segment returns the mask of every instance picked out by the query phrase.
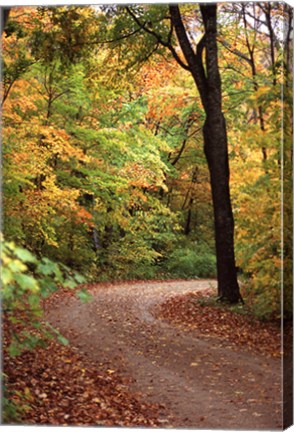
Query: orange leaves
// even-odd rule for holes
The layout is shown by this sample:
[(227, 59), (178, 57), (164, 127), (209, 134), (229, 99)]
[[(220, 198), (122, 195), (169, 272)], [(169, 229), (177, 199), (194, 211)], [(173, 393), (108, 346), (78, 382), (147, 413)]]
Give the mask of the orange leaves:
[(35, 27), (35, 20), (38, 16), (38, 11), (36, 7), (30, 7), (27, 6), (23, 7), (15, 7), (11, 8), (10, 15), (10, 19), (12, 19), (18, 23), (22, 25), (27, 29), (34, 29)]
[(151, 185), (153, 181), (154, 175), (153, 171), (147, 168), (138, 162), (134, 163), (130, 163), (125, 166), (121, 172), (124, 176), (128, 178), (129, 185), (132, 186), (136, 187), (149, 188)]
[(185, 172), (182, 172), (180, 175), (180, 179), (183, 180), (190, 180), (190, 176), (189, 173)]
[(138, 79), (138, 84), (141, 92), (148, 97), (148, 111), (147, 118), (156, 121), (164, 121), (167, 117), (171, 117), (180, 114), (178, 113), (190, 103), (189, 99), (191, 98), (191, 88), (182, 86), (175, 85), (173, 81), (179, 82), (179, 69), (177, 64), (173, 61), (169, 62), (170, 63), (159, 61), (145, 64)]
[[(42, 95), (40, 94), (41, 88), (37, 80), (33, 79), (28, 80), (20, 78), (13, 84), (13, 88), (5, 102), (3, 109), (3, 117), (6, 125), (14, 125), (18, 123), (24, 123), (29, 120), (30, 121), (29, 125), (36, 124), (44, 120), (42, 112), (39, 108), (39, 104), (43, 99)], [(33, 112), (35, 117), (31, 116)]]
[(189, 95), (182, 93), (182, 89), (178, 92), (179, 89), (169, 87), (165, 87), (161, 91), (159, 95), (158, 90), (149, 94), (148, 103), (148, 113), (147, 117), (153, 120), (160, 121), (166, 121), (168, 117), (177, 116), (181, 111), (185, 107), (186, 107), (189, 101)]
[(80, 206), (75, 215), (75, 222), (78, 223), (85, 224), (90, 227), (94, 226), (93, 217), (85, 208), (81, 207)]
[(143, 66), (142, 70), (141, 81), (142, 90), (146, 91), (152, 88), (157, 90), (159, 88), (164, 86), (169, 85), (171, 79), (173, 79), (175, 73), (178, 67), (175, 62), (170, 62), (168, 63), (161, 61), (151, 63), (147, 63)]
[(98, 364), (89, 360), (87, 356), (80, 355), (75, 349), (53, 342), (46, 348), (39, 348), (33, 351), (26, 351), (20, 356), (14, 358), (12, 363), (7, 351), (11, 324), (5, 318), (4, 350), (3, 354), (5, 371), (9, 378), (6, 384), (9, 390), (14, 393), (13, 400), (20, 404), (30, 405), (31, 409), (22, 410), (21, 422), (37, 425), (90, 426), (102, 425), (107, 426), (119, 425), (127, 427), (134, 426), (159, 426), (159, 406), (145, 403), (137, 394), (130, 392), (128, 386), (128, 379), (122, 376), (102, 363)]
[[(231, 310), (227, 307), (216, 303), (214, 298), (208, 296), (214, 294), (208, 290), (206, 293), (189, 293), (185, 295), (180, 295), (172, 297), (160, 305), (156, 310), (156, 316), (165, 319), (170, 322), (188, 330), (195, 332), (199, 338), (211, 338), (220, 337), (227, 342), (228, 345), (237, 347), (244, 346), (248, 349), (275, 357), (279, 355), (280, 349), (280, 328), (279, 321), (266, 323), (253, 318), (249, 313), (245, 315)], [(190, 366), (197, 366), (197, 362), (192, 362)]]

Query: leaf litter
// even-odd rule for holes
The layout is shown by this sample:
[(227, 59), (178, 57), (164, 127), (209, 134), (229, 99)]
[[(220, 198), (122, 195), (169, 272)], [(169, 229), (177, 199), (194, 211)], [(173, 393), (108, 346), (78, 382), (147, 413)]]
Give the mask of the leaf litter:
[[(104, 426), (131, 426), (162, 427), (161, 411), (163, 404), (144, 402), (142, 395), (130, 390), (130, 378), (119, 375), (119, 369), (102, 363), (92, 362), (76, 348), (52, 342), (47, 348), (38, 348), (33, 351), (28, 351), (14, 358), (12, 362), (4, 348), (4, 372), (9, 376), (8, 387), (13, 393), (14, 400), (27, 406), (22, 416), (20, 424), (30, 424)], [(176, 294), (152, 308), (156, 318), (170, 322), (181, 330), (192, 331), (199, 337), (224, 340), (231, 347), (247, 346), (250, 350), (256, 350), (260, 353), (275, 357), (279, 355), (279, 340), (280, 330), (276, 323), (263, 323), (250, 317), (234, 312), (223, 306), (211, 305), (211, 289), (198, 293)], [(251, 394), (246, 397), (240, 391), (234, 402), (240, 415), (249, 405), (254, 405)], [(217, 391), (212, 388), (218, 380), (217, 371), (210, 365), (213, 375), (209, 374), (207, 378), (210, 385), (211, 398), (217, 397)], [(63, 292), (54, 296), (59, 301), (75, 294), (65, 289)], [(189, 368), (199, 371), (199, 359), (194, 358)], [(173, 420), (171, 415), (167, 421), (164, 427), (171, 427)], [(50, 298), (44, 308), (52, 307)], [(263, 413), (254, 411), (257, 415), (252, 416), (256, 418)], [(236, 385), (232, 376), (229, 384)], [(248, 381), (250, 377), (247, 373), (243, 378)], [(217, 348), (212, 345), (211, 349)]]
[(5, 383), (10, 395), (11, 400), (16, 404), (23, 407), (21, 418), (15, 424), (55, 425), (66, 426), (74, 425), (93, 426), (134, 426), (157, 427), (161, 424), (158, 413), (160, 406), (155, 404), (144, 403), (138, 394), (128, 391), (128, 379), (119, 375), (115, 370), (109, 369), (100, 364), (100, 368), (84, 356), (78, 353), (77, 349), (53, 341), (45, 348), (37, 348), (23, 352), (21, 355), (11, 358), (8, 353), (9, 337), (8, 325), (11, 331), (11, 325), (4, 321), (3, 369), (7, 379)]
[(281, 332), (280, 321), (260, 321), (249, 313), (241, 313), (230, 309), (230, 307), (217, 303), (213, 297), (214, 293), (209, 289), (205, 291), (192, 293), (188, 293), (181, 295), (172, 296), (162, 303), (154, 307), (153, 312), (156, 317), (177, 326), (183, 330), (192, 331), (202, 338), (220, 338), (226, 343), (233, 347), (243, 347), (250, 351), (255, 351), (259, 353), (273, 357), (281, 357)]

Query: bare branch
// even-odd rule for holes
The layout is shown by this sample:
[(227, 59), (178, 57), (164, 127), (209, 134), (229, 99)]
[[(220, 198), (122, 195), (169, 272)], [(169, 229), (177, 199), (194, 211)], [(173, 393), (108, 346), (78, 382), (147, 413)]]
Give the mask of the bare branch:
[(223, 39), (221, 38), (217, 38), (218, 42), (220, 43), (230, 52), (241, 58), (251, 65), (252, 65), (252, 63), (251, 59), (244, 54), (240, 51), (238, 49), (232, 48), (231, 44)]
[[(200, 49), (197, 49), (197, 55), (194, 51), (189, 40), (184, 26), (179, 8), (179, 6), (175, 4), (169, 5), (169, 7), (172, 20), (181, 49), (188, 64), (193, 77), (200, 94), (203, 105), (205, 105), (207, 96), (206, 92), (206, 88), (207, 82), (204, 70), (201, 53), (203, 48), (200, 43)], [(204, 39), (202, 42), (204, 43)]]
[(100, 44), (104, 44), (118, 42), (118, 41), (126, 39), (134, 35), (142, 30), (141, 28), (137, 28), (139, 29), (135, 29), (134, 31), (127, 34), (122, 35), (117, 37), (117, 38), (111, 40), (99, 41), (95, 41), (90, 44), (95, 44), (99, 43)]
[(130, 16), (133, 18), (137, 25), (147, 33), (151, 35), (163, 46), (169, 49), (175, 59), (180, 65), (180, 66), (189, 71), (190, 71), (190, 67), (184, 63), (178, 55), (175, 49), (172, 45), (169, 39), (171, 39), (171, 38), (170, 34), (167, 43), (163, 40), (161, 36), (146, 26), (146, 23), (142, 23), (127, 5), (126, 9)]

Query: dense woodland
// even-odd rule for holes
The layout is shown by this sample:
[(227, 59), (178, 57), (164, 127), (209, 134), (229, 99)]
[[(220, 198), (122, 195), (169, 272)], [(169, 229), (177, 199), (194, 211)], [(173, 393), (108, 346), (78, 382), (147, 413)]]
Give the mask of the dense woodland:
[[(292, 286), (291, 264), (292, 150), (292, 86), (291, 31), (292, 9), (283, 3), (249, 3), (219, 3), (217, 10), (217, 34), (212, 27), (211, 10), (194, 4), (177, 6), (147, 5), (88, 7), (13, 7), (3, 29), (2, 145), (3, 169), (3, 240), (2, 253), (3, 307), (8, 318), (14, 325), (25, 325), (25, 332), (13, 335), (9, 354), (16, 355), (56, 334), (62, 342), (63, 338), (52, 328), (43, 328), (41, 340), (34, 329), (40, 330), (41, 301), (61, 286), (73, 287), (91, 282), (123, 280), (217, 278), (224, 267), (219, 261), (222, 255), (215, 246), (228, 240), (217, 240), (216, 233), (225, 234), (220, 228), (214, 188), (219, 186), (221, 176), (214, 179), (210, 159), (217, 165), (222, 156), (204, 151), (204, 142), (219, 133), (214, 113), (209, 117), (209, 108), (218, 106), (226, 121), (227, 153), (224, 158), (229, 164), (230, 176), (221, 169), (219, 175), (229, 178), (234, 238), (233, 261), (241, 292), (232, 300), (245, 302), (259, 318), (281, 317), (281, 283), (286, 288)], [(284, 289), (284, 314), (291, 313), (291, 289)], [(83, 288), (77, 291), (82, 300), (88, 300), (87, 290)], [(218, 58), (213, 57), (213, 36), (217, 42)]]

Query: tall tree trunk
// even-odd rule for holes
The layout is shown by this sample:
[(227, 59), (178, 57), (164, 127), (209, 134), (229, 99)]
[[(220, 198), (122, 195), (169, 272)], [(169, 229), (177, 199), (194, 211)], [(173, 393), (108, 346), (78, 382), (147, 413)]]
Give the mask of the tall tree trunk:
[(1, 24), (1, 32), (3, 33), (4, 30), (8, 20), (10, 12), (11, 7), (5, 7), (1, 8), (2, 21)]
[(211, 109), (207, 116), (203, 130), (204, 140), (204, 149), (208, 164), (210, 175), (214, 214), (215, 238), (217, 261), (218, 289), (218, 293), (221, 299), (228, 300), (233, 303), (238, 302), (241, 298), (238, 285), (234, 251), (234, 222), (230, 198), (229, 181), (229, 171), (226, 130), (225, 120), (222, 113), (217, 109)]
[(190, 198), (189, 203), (187, 217), (184, 230), (184, 233), (187, 237), (190, 234), (191, 230), (192, 211), (192, 207), (194, 200), (193, 198)]
[[(181, 17), (178, 5), (170, 5), (171, 19), (181, 48), (197, 87), (206, 113), (206, 120), (203, 128), (204, 142), (204, 149), (208, 164), (210, 173), (215, 225), (215, 237), (217, 261), (218, 292), (221, 299), (234, 303), (242, 301), (237, 278), (234, 250), (234, 222), (231, 204), (229, 182), (228, 146), (225, 120), (222, 111), (221, 81), (218, 64), (218, 57), (216, 36), (217, 32), (216, 12), (216, 4), (199, 4), (205, 28), (205, 35), (198, 44), (196, 54), (191, 45)], [(206, 68), (204, 68), (202, 56), (205, 47)]]

